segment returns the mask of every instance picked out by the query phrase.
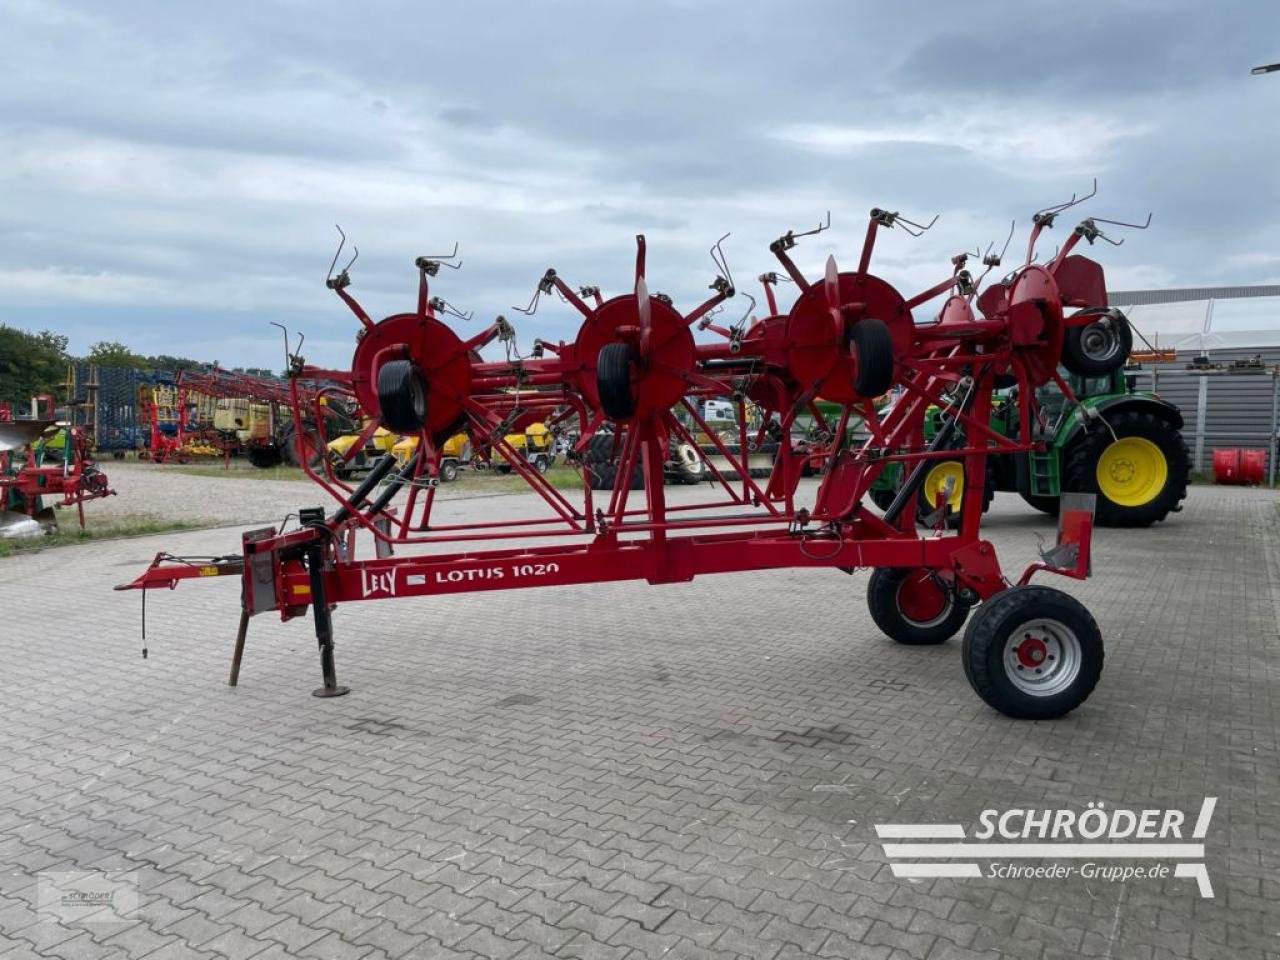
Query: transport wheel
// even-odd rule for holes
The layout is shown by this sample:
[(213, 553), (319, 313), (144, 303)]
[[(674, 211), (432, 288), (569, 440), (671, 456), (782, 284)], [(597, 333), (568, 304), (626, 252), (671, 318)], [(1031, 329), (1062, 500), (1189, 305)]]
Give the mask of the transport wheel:
[(421, 373), (411, 360), (393, 360), (384, 364), (378, 372), (377, 381), (377, 391), (382, 425), (394, 433), (416, 433), (424, 424), (426, 417), (426, 385)]
[[(961, 460), (942, 460), (936, 462), (926, 471), (917, 500), (917, 518), (921, 523), (936, 510), (937, 499), (950, 480), (952, 489), (945, 503), (950, 511), (945, 525), (950, 529), (958, 529), (960, 525), (960, 512), (963, 504), (964, 488), (964, 467)], [(982, 513), (987, 513), (994, 496), (994, 478), (989, 468), (983, 492)]]
[(1096, 426), (1069, 448), (1064, 461), (1063, 490), (1098, 493), (1095, 516), (1100, 527), (1143, 527), (1165, 519), (1171, 511), (1177, 511), (1186, 495), (1189, 476), (1189, 453), (1181, 435), (1170, 421), (1150, 412), (1129, 410), (1107, 416), (1107, 424)]
[(1035, 509), (1051, 516), (1057, 516), (1060, 506), (1060, 502), (1058, 497), (1035, 495), (1027, 493), (1020, 493), (1021, 498), (1029, 505)]
[(1020, 719), (1051, 719), (1065, 715), (1086, 700), (1098, 682), (1104, 663), (1103, 641), (1098, 626), (1085, 607), (1069, 595), (1052, 588), (1028, 585), (1009, 588), (981, 605), (969, 623), (962, 645), (962, 658), (966, 676), (976, 692), (989, 705), (1008, 716)]
[(1070, 372), (1085, 376), (1098, 376), (1108, 374), (1124, 364), (1132, 349), (1132, 331), (1126, 318), (1121, 315), (1103, 317), (1085, 326), (1068, 327), (1065, 332), (1062, 350), (1062, 363)]
[(904, 645), (931, 645), (944, 643), (958, 631), (968, 616), (969, 606), (938, 581), (930, 570), (923, 568), (877, 568), (872, 574), (867, 587), (868, 608), (874, 622), (890, 638)]
[(452, 461), (444, 461), (440, 467), (440, 478), (442, 482), (451, 482), (457, 479), (458, 475), (458, 466), (456, 462)]
[(854, 391), (864, 397), (877, 397), (887, 392), (893, 382), (894, 357), (891, 335), (887, 325), (877, 318), (866, 318), (854, 324), (850, 336), (857, 360), (857, 367), (853, 383)]
[(686, 485), (696, 485), (702, 481), (706, 472), (705, 465), (696, 448), (691, 444), (685, 441), (681, 441), (675, 444), (674, 456), (677, 466), (677, 477), (679, 482)]
[(602, 347), (597, 358), (596, 376), (601, 408), (608, 417), (616, 421), (625, 420), (633, 416), (636, 408), (636, 397), (632, 378), (636, 362), (636, 353), (629, 343), (613, 342)]
[(534, 469), (540, 474), (544, 474), (547, 472), (549, 464), (547, 458), (543, 456), (538, 456), (534, 458), (533, 463)]

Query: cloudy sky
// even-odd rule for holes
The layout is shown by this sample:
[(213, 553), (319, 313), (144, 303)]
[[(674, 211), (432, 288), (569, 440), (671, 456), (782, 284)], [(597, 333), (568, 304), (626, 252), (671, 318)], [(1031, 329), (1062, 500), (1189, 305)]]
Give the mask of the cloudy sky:
[[(1100, 182), (1088, 213), (1123, 220), (1155, 213), (1151, 229), (1097, 250), (1114, 288), (1280, 282), (1280, 75), (1249, 76), (1251, 66), (1280, 61), (1280, 3), (1252, 2), (1069, 3), (627, 2), (208, 3), (0, 1), (0, 322), (69, 333), (74, 351), (102, 338), (234, 365), (280, 365), (277, 320), (307, 333), (310, 362), (346, 365), (355, 322), (323, 284), (339, 223), (360, 248), (352, 290), (375, 316), (412, 309), (415, 256), (460, 247), (464, 269), (440, 277), (433, 290), (485, 320), (526, 301), (547, 265), (573, 282), (620, 292), (629, 284), (636, 232), (648, 235), (650, 285), (692, 308), (714, 274), (706, 249), (722, 233), (739, 286), (773, 266), (767, 242), (832, 212), (833, 229), (800, 248), (799, 263), (813, 273), (829, 253), (854, 261), (869, 207), (880, 205), (938, 225), (921, 239), (893, 231), (876, 250), (875, 271), (908, 292), (940, 280), (950, 254), (1004, 237), (1014, 217), (1022, 240), (1031, 211)], [(576, 324), (565, 306), (554, 302), (516, 325), (522, 339), (571, 337)], [(1217, 326), (1275, 326), (1275, 300), (1219, 307)], [(1152, 313), (1144, 321), (1172, 333), (1198, 327), (1202, 306)], [(1044, 253), (1063, 237), (1075, 219), (1061, 222)]]

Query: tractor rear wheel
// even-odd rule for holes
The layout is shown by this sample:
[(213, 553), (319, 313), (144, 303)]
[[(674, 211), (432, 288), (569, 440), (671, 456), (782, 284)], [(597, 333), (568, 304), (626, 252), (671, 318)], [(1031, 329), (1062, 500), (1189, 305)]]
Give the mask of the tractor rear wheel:
[(868, 608), (874, 622), (890, 638), (903, 645), (931, 645), (944, 643), (962, 627), (969, 613), (969, 605), (938, 580), (933, 572), (924, 568), (878, 568), (872, 573), (867, 590)]
[(1105, 317), (1087, 325), (1066, 328), (1062, 349), (1062, 364), (1073, 373), (1085, 376), (1101, 376), (1111, 373), (1125, 363), (1132, 349), (1132, 331), (1126, 318), (1118, 315)]
[[(959, 460), (938, 460), (926, 471), (917, 500), (917, 518), (923, 524), (928, 516), (935, 512), (937, 499), (950, 479), (952, 485), (946, 504), (950, 511), (945, 522), (949, 529), (959, 529), (964, 492), (964, 463)], [(983, 491), (982, 514), (987, 513), (994, 498), (994, 478), (989, 465)]]
[[(614, 456), (614, 438), (612, 434), (597, 434), (591, 438), (583, 455), (583, 467), (587, 474), (591, 490), (612, 490), (616, 481), (619, 465)], [(637, 490), (643, 488), (643, 473), (641, 464), (637, 462), (632, 475), (630, 489)]]
[(632, 378), (636, 362), (636, 353), (629, 343), (613, 342), (602, 347), (597, 357), (596, 376), (601, 408), (610, 419), (617, 421), (628, 419), (634, 415), (636, 408), (636, 396)]
[(1148, 411), (1128, 410), (1106, 416), (1106, 424), (1095, 427), (1071, 446), (1064, 457), (1063, 490), (1098, 494), (1095, 515), (1099, 526), (1118, 527), (1144, 527), (1165, 519), (1170, 512), (1179, 510), (1181, 501), (1186, 497), (1189, 474), (1189, 453), (1181, 435), (1168, 419)]
[(870, 498), (877, 508), (883, 512), (888, 510), (895, 498), (896, 494), (894, 490), (886, 488), (879, 488), (873, 487), (869, 493)]
[(1060, 505), (1059, 497), (1037, 495), (1026, 493), (1020, 493), (1021, 498), (1029, 505), (1035, 509), (1051, 516), (1055, 516), (1059, 513)]
[(1085, 701), (1095, 687), (1103, 669), (1104, 649), (1099, 627), (1087, 610), (1070, 595), (1048, 587), (1028, 585), (1010, 588), (981, 604), (969, 623), (962, 645), (962, 663), (971, 686), (988, 705), (1008, 716), (1020, 719), (1050, 719), (1061, 717)]

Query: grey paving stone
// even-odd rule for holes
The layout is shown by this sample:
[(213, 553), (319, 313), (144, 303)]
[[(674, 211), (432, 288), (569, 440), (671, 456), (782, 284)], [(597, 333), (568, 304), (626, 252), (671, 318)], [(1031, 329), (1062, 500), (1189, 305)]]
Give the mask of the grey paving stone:
[[(1150, 530), (1096, 530), (1093, 580), (1051, 583), (1086, 601), (1107, 637), (1107, 670), (1091, 701), (1061, 722), (1018, 724), (989, 711), (966, 687), (956, 641), (934, 648), (902, 648), (883, 639), (865, 612), (863, 575), (793, 570), (708, 578), (658, 589), (626, 583), (344, 607), (336, 613), (339, 673), (355, 692), (342, 700), (312, 700), (316, 659), (307, 623), (254, 619), (239, 688), (223, 685), (239, 587), (231, 581), (194, 584), (148, 602), (151, 658), (136, 658), (136, 596), (109, 591), (159, 549), (208, 554), (236, 548), (235, 529), (177, 533), (140, 541), (98, 542), (0, 560), (0, 605), (16, 606), (55, 577), (78, 585), (60, 601), (58, 643), (19, 646), (9, 633), (0, 637), (7, 676), (0, 762), (0, 957), (198, 956), (197, 948), (233, 956), (478, 956), (721, 957), (763, 955), (974, 960), (1076, 956), (1172, 960), (1262, 957), (1273, 951), (1280, 890), (1280, 515), (1273, 492), (1194, 487), (1184, 511)], [(893, 878), (871, 825), (882, 822), (974, 822), (982, 808), (1003, 805), (1197, 806), (1205, 794), (1219, 797), (1206, 860), (1218, 896), (1201, 901), (1190, 881), (1122, 885), (978, 880), (915, 883)], [(130, 930), (80, 930), (32, 920), (34, 872), (51, 867), (136, 867), (144, 905)], [(169, 491), (146, 469), (125, 465), (120, 481), (163, 509), (196, 490), (207, 514), (248, 522), (277, 519), (309, 493), (300, 485), (178, 477)], [(1001, 493), (985, 530), (1012, 571), (1053, 525)], [(503, 508), (534, 516), (528, 497), (449, 501), (466, 518)]]

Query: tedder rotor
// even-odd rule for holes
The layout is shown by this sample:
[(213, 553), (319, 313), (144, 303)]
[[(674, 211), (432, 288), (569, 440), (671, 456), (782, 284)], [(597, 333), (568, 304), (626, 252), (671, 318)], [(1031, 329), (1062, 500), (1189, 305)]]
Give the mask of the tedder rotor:
[[(871, 569), (868, 604), (877, 626), (901, 644), (941, 644), (966, 624), (962, 662), (971, 685), (988, 704), (1013, 717), (1045, 718), (1063, 715), (1087, 699), (1103, 668), (1099, 627), (1084, 607), (1067, 593), (1028, 582), (1040, 570), (1082, 579), (1088, 576), (1093, 497), (1063, 497), (1057, 544), (1012, 581), (1002, 573), (994, 546), (980, 534), (987, 455), (1043, 449), (1031, 412), (1034, 389), (1053, 380), (1070, 397), (1057, 365), (1090, 325), (1121, 323), (1108, 309), (1101, 266), (1069, 251), (1102, 235), (1095, 221), (1086, 219), (1048, 264), (1033, 263), (1036, 238), (1068, 204), (1036, 215), (1025, 262), (1001, 281), (979, 291), (999, 257), (984, 257), (987, 271), (975, 280), (962, 253), (940, 283), (909, 297), (870, 270), (877, 234), (897, 226), (915, 235), (927, 228), (892, 211), (873, 209), (855, 268), (842, 270), (831, 257), (821, 278), (806, 278), (789, 254), (804, 233), (787, 232), (770, 249), (799, 293), (785, 312), (775, 302), (776, 273), (764, 275), (768, 315), (727, 325), (715, 323), (718, 307), (737, 291), (718, 243), (712, 250), (717, 270), (708, 299), (686, 312), (648, 286), (645, 237), (638, 237), (633, 279), (626, 291), (608, 299), (595, 287), (572, 288), (551, 268), (541, 277), (528, 313), (542, 295), (556, 294), (581, 316), (572, 341), (538, 342), (522, 357), (511, 324), (501, 315), (476, 335), (462, 336), (445, 317), (466, 317), (429, 292), (429, 282), (455, 257), (419, 257), (417, 308), (374, 322), (348, 291), (347, 269), (326, 280), (361, 323), (350, 370), (318, 369), (292, 355), (292, 415), (324, 430), (317, 406), (327, 395), (356, 401), (369, 425), (418, 438), (415, 452), (403, 464), (386, 455), (353, 487), (326, 462), (302, 465), (334, 505), (300, 510), (298, 524), (246, 531), (240, 555), (201, 559), (161, 555), (125, 589), (171, 588), (189, 577), (233, 575), (242, 579), (242, 613), (230, 680), (235, 685), (250, 616), (273, 610), (286, 620), (312, 612), (324, 681), (316, 696), (338, 696), (331, 608), (355, 601), (620, 580), (674, 583), (705, 574), (789, 567)], [(435, 498), (444, 443), (460, 431), (510, 464), (546, 506), (546, 516), (450, 523)], [(618, 463), (612, 490), (594, 491), (585, 475), (580, 497), (559, 490), (509, 446), (506, 436), (537, 419), (573, 437), (578, 453), (605, 437)], [(708, 480), (698, 500), (667, 503), (662, 472), (672, 440), (699, 451)], [(948, 488), (918, 512), (925, 469), (943, 458), (960, 463), (963, 494), (956, 510)], [(797, 417), (817, 419), (829, 449), (816, 482), (801, 483), (812, 453), (790, 437)], [(1021, 428), (1012, 438), (989, 427), (993, 387), (1016, 386)], [(738, 436), (730, 440), (711, 429), (699, 413), (699, 400), (727, 397), (738, 405)], [(873, 506), (872, 485), (890, 463), (905, 477), (883, 509)], [(768, 480), (754, 478), (747, 459), (767, 435), (778, 443)], [(495, 342), (504, 346), (505, 359), (483, 360), (480, 350)], [(750, 434), (743, 408), (749, 402), (760, 411)], [(945, 297), (941, 310), (917, 317), (924, 303)], [(926, 414), (940, 424), (926, 441)]]

